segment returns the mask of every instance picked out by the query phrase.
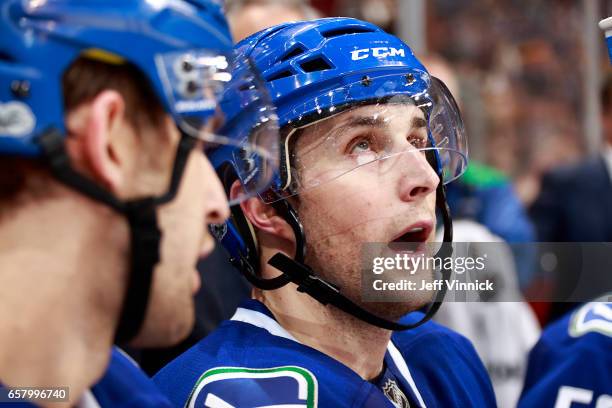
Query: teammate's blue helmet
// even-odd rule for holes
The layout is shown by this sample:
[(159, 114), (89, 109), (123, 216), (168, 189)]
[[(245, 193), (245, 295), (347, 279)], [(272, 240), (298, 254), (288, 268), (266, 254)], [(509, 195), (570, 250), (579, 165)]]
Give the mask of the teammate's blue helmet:
[[(252, 168), (244, 175), (252, 180), (253, 192), (269, 183), (263, 177), (262, 166), (274, 165), (277, 161), (276, 118), (257, 74), (250, 70), (251, 65), (234, 57), (230, 32), (219, 0), (0, 0), (0, 156), (16, 156), (46, 161), (55, 176), (61, 181), (95, 200), (105, 203), (126, 216), (131, 230), (131, 273), (128, 292), (117, 337), (125, 341), (137, 332), (144, 317), (153, 268), (158, 261), (161, 234), (157, 225), (156, 208), (176, 196), (189, 151), (197, 140), (240, 148), (260, 164), (260, 168)], [(64, 144), (66, 136), (63, 85), (64, 75), (74, 62), (82, 58), (112, 65), (124, 65), (139, 70), (165, 111), (174, 119), (182, 136), (177, 150), (170, 186), (165, 194), (128, 202), (122, 201), (72, 168)], [(240, 83), (251, 91), (240, 101), (235, 101), (238, 107), (245, 104), (258, 109), (259, 115), (243, 119), (243, 126), (255, 128), (262, 137), (215, 133), (211, 126), (220, 121), (219, 98), (228, 90)], [(232, 73), (232, 66), (241, 67), (239, 78)]]
[[(276, 143), (271, 143), (272, 137), (260, 138), (255, 142), (202, 130), (218, 107), (218, 99), (231, 82), (247, 83), (254, 91), (247, 102), (265, 112), (257, 118), (244, 118), (243, 126), (254, 127), (260, 126), (255, 120), (273, 117), (273, 112), (265, 106), (265, 99), (259, 92), (265, 91), (248, 64), (233, 56), (231, 35), (219, 1), (209, 0), (170, 1), (166, 0), (80, 0), (4, 0), (0, 5), (0, 129), (0, 155), (39, 156), (42, 152), (37, 139), (43, 132), (53, 129), (64, 135), (64, 97), (62, 89), (62, 76), (79, 56), (113, 64), (132, 64), (144, 75), (165, 111), (172, 115), (182, 131), (192, 137), (223, 145), (241, 146), (246, 142), (251, 152), (265, 162), (276, 160)], [(274, 133), (275, 120), (266, 122), (267, 131)], [(232, 75), (232, 67), (240, 67), (241, 78)]]
[[(462, 122), (456, 103), (442, 82), (431, 76), (405, 43), (372, 24), (351, 18), (325, 18), (312, 21), (286, 23), (259, 32), (241, 41), (235, 48), (238, 55), (252, 62), (261, 74), (277, 112), (281, 133), (279, 170), (269, 188), (260, 197), (283, 213), (294, 229), (299, 252), (304, 243), (296, 213), (291, 210), (286, 198), (323, 185), (369, 163), (362, 163), (352, 167), (326, 162), (324, 172), (310, 171), (309, 175), (318, 174), (305, 181), (296, 169), (315, 166), (326, 159), (319, 157), (309, 157), (308, 164), (304, 164), (293, 149), (300, 130), (312, 126), (318, 126), (330, 118), (353, 109), (364, 107), (388, 108), (389, 115), (399, 115), (398, 105), (410, 106), (418, 123), (427, 123), (420, 128), (426, 130), (426, 141), (417, 148), (408, 143), (398, 151), (392, 140), (383, 140), (386, 144), (371, 162), (391, 162), (402, 153), (422, 152), (441, 179), (438, 195), (440, 206), (446, 210), (443, 184), (460, 176), (467, 166), (467, 145)], [(251, 228), (238, 207), (232, 210), (232, 221), (219, 231), (218, 236), (240, 268), (250, 270), (246, 276), (262, 288), (272, 288), (280, 286), (257, 279), (254, 273), (258, 270), (257, 244)], [(240, 179), (243, 186), (248, 183), (239, 170), (232, 172), (226, 169), (237, 169), (234, 159), (236, 153), (229, 149), (219, 149), (212, 156), (213, 163), (219, 170), (228, 192), (235, 179)], [(335, 136), (315, 131), (310, 134), (320, 134), (322, 140), (317, 140), (318, 152), (337, 149)], [(227, 125), (234, 128), (243, 129), (241, 111), (236, 110), (228, 114)], [(444, 217), (450, 235), (450, 218), (446, 212)], [(297, 253), (296, 260), (302, 262), (301, 256)], [(226, 102), (231, 105), (232, 97)]]
[(86, 56), (112, 63), (128, 62), (136, 66), (148, 80), (163, 107), (169, 112), (175, 110), (166, 94), (155, 56), (183, 50), (206, 49), (222, 53), (230, 52), (231, 42), (226, 23), (219, 6), (209, 1), (176, 2), (120, 0), (98, 1), (37, 0), (4, 0), (0, 6), (0, 97), (3, 106), (0, 118), (0, 153), (33, 156), (41, 154), (41, 150), (34, 139), (51, 126), (64, 131), (64, 101), (62, 89), (62, 78), (65, 71), (78, 57)]

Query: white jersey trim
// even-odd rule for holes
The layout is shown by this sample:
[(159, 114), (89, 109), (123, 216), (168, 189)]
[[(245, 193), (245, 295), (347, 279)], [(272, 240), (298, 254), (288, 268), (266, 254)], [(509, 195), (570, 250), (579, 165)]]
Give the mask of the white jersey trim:
[(393, 361), (397, 367), (401, 374), (408, 383), (417, 398), (421, 408), (426, 408), (424, 401), (411, 375), (407, 365), (401, 354), (397, 348), (390, 340), (387, 349)]
[(293, 341), (298, 342), (292, 335), (285, 330), (273, 319), (263, 313), (244, 308), (239, 307), (231, 318), (230, 320), (244, 322), (264, 329), (273, 335), (285, 338)]

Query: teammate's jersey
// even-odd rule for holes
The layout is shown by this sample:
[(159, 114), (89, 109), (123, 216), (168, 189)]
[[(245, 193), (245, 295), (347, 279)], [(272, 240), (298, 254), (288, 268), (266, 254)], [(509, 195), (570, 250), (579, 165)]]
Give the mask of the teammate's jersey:
[(536, 407), (575, 408), (590, 407), (597, 408), (612, 407), (612, 302), (592, 302), (586, 304), (552, 324), (544, 331), (541, 338), (530, 353), (525, 384), (518, 407)]
[[(485, 370), (469, 341), (432, 321), (414, 330), (393, 335), (385, 356), (383, 373), (373, 382), (367, 381), (343, 364), (320, 352), (297, 341), (277, 323), (269, 310), (259, 302), (249, 299), (238, 309), (231, 320), (223, 322), (219, 328), (160, 371), (153, 379), (178, 407), (267, 407), (272, 406), (311, 407), (491, 407), (496, 405), (492, 387)], [(421, 316), (410, 316), (415, 319)]]
[[(110, 363), (104, 375), (97, 384), (85, 393), (77, 404), (76, 408), (168, 408), (173, 406), (167, 398), (157, 388), (151, 380), (131, 359), (118, 349), (113, 348)], [(35, 405), (28, 403), (9, 404), (10, 407), (35, 407)]]

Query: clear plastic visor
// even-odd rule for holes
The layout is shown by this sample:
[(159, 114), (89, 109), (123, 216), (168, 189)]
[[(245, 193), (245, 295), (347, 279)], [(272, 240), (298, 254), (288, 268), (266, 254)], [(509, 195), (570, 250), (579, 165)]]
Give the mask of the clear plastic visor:
[[(193, 50), (156, 55), (157, 67), (172, 115), (179, 128), (190, 137), (203, 141), (206, 152), (224, 153), (231, 157), (245, 187), (241, 193), (232, 198), (230, 205), (236, 204), (265, 190), (278, 168), (278, 153), (279, 143), (278, 120), (264, 84), (249, 60), (239, 60), (233, 55), (216, 53), (209, 50)], [(227, 126), (248, 105), (249, 115), (240, 115), (240, 125)]]
[[(308, 125), (290, 131), (284, 141), (281, 174), (283, 185), (274, 193), (263, 197), (268, 203), (292, 195), (300, 194), (315, 188), (322, 188), (330, 182), (358, 170), (361, 175), (375, 175), (381, 179), (379, 185), (387, 185), (384, 180), (399, 171), (406, 177), (418, 178), (433, 173), (445, 184), (457, 178), (466, 170), (468, 157), (466, 137), (462, 121), (455, 102), (446, 88), (439, 80), (432, 78), (431, 84), (426, 91), (415, 95), (397, 93), (374, 100), (366, 100), (362, 106), (356, 106), (337, 114), (313, 121)], [(390, 76), (382, 81), (388, 88), (390, 81), (398, 80), (405, 85), (405, 77)], [(333, 92), (352, 93), (351, 87), (364, 87), (361, 82)]]

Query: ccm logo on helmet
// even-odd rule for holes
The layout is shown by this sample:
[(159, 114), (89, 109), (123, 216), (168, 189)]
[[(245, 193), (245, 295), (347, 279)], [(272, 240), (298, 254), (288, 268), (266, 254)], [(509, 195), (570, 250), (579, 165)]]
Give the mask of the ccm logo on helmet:
[(353, 61), (365, 59), (371, 56), (379, 58), (384, 58), (390, 56), (390, 57), (397, 56), (405, 57), (405, 50), (401, 48), (397, 49), (392, 47), (375, 47), (373, 48), (359, 49), (351, 52), (351, 58)]

